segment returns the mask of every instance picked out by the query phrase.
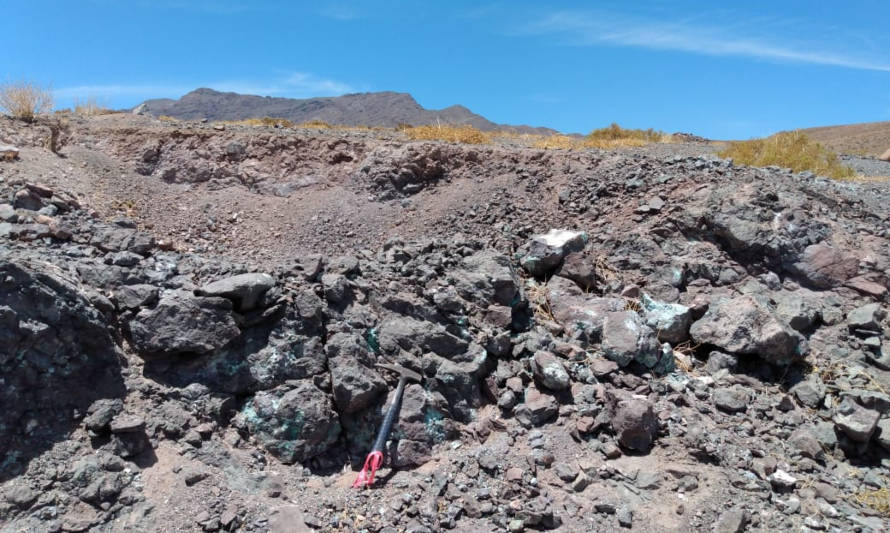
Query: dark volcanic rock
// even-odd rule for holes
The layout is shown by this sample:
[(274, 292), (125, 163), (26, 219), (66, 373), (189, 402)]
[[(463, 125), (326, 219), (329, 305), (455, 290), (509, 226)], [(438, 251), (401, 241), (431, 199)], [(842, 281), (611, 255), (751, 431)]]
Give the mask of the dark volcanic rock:
[[(3, 384), (0, 388), (0, 446), (8, 457), (15, 457), (14, 452), (28, 457), (67, 435), (73, 422), (72, 415), (76, 410), (85, 411), (95, 399), (123, 394), (119, 359), (114, 341), (104, 317), (75, 285), (41, 262), (0, 258), (0, 374)], [(3, 469), (16, 466), (16, 460), (3, 462)], [(7, 474), (0, 468), (0, 480)]]
[(799, 261), (792, 265), (791, 270), (799, 276), (805, 284), (815, 288), (826, 289), (842, 285), (849, 279), (857, 275), (858, 269), (858, 258), (825, 243), (820, 243), (809, 246), (804, 249)]
[(696, 342), (714, 345), (732, 354), (756, 355), (773, 364), (783, 365), (803, 358), (807, 352), (807, 344), (803, 337), (783, 322), (769, 309), (750, 296), (742, 296), (712, 304), (705, 315), (693, 324), (690, 331), (692, 337)]
[(281, 386), (271, 390), (258, 393), (246, 404), (240, 415), (249, 430), (267, 450), (283, 462), (288, 464), (303, 461), (322, 453), (335, 443), (341, 430), (337, 415), (333, 410), (329, 397), (311, 383), (303, 381)]
[(129, 325), (134, 346), (141, 354), (172, 353), (207, 353), (223, 346), (240, 335), (240, 331), (231, 312), (232, 304), (230, 300), (216, 297), (196, 297), (184, 291), (164, 295), (155, 308), (141, 310)]
[(630, 450), (647, 451), (654, 440), (658, 429), (658, 423), (651, 403), (645, 400), (633, 398), (618, 401), (611, 424), (620, 444)]
[(236, 311), (243, 312), (251, 310), (255, 308), (263, 294), (275, 285), (275, 280), (270, 275), (262, 273), (248, 273), (218, 280), (203, 286), (195, 292), (200, 296), (211, 296), (228, 298), (234, 302)]

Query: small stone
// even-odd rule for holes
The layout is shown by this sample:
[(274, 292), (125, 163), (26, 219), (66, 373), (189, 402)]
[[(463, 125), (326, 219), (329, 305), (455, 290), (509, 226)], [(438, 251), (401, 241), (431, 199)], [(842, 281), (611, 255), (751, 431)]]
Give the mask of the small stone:
[(876, 439), (879, 445), (889, 452), (890, 450), (890, 418), (884, 418), (879, 421), (877, 425)]
[(604, 455), (608, 459), (612, 460), (617, 459), (623, 455), (619, 447), (613, 442), (610, 441), (605, 443), (601, 446), (600, 450)]
[(606, 502), (598, 502), (594, 504), (594, 508), (597, 513), (604, 514), (614, 514), (617, 512), (617, 508), (614, 504)]
[(617, 510), (616, 515), (620, 526), (626, 528), (631, 528), (633, 523), (633, 512), (627, 505), (622, 506)]
[(184, 477), (184, 481), (187, 486), (192, 486), (210, 476), (208, 473), (202, 471), (190, 469), (185, 472)]
[(582, 472), (577, 477), (572, 483), (572, 489), (576, 492), (583, 492), (584, 490), (592, 481), (587, 475)]
[(522, 520), (518, 519), (512, 519), (508, 524), (508, 530), (512, 533), (522, 533), (524, 530), (524, 524)]
[(787, 490), (792, 488), (797, 484), (797, 479), (783, 470), (779, 469), (768, 477), (768, 479), (773, 488), (779, 490)]
[(837, 428), (844, 433), (852, 440), (860, 443), (864, 443), (870, 440), (876, 429), (880, 416), (880, 412), (864, 408), (848, 397), (841, 402), (833, 419)]
[(648, 450), (655, 438), (658, 428), (658, 423), (651, 403), (642, 399), (633, 398), (626, 400), (619, 401), (611, 424), (620, 444), (629, 449), (643, 451)]
[(523, 477), (523, 469), (516, 467), (510, 467), (505, 473), (505, 479), (508, 481), (514, 482), (518, 481), (522, 481)]
[(39, 494), (23, 483), (19, 483), (12, 486), (6, 490), (5, 497), (6, 500), (21, 509), (28, 509), (37, 499)]
[(714, 527), (714, 533), (740, 533), (744, 531), (747, 518), (745, 511), (737, 508), (733, 508), (722, 512)]
[(731, 371), (735, 368), (738, 363), (738, 358), (733, 355), (718, 351), (711, 351), (704, 369), (710, 374), (714, 374), (719, 371), (725, 369)]
[(821, 405), (825, 395), (825, 389), (824, 385), (819, 378), (812, 378), (800, 382), (793, 387), (791, 391), (802, 405), (815, 409)]
[(112, 433), (122, 433), (139, 432), (145, 429), (145, 421), (140, 417), (133, 415), (123, 414), (115, 417), (110, 424), (110, 429)]
[(570, 462), (562, 462), (556, 465), (554, 470), (558, 478), (567, 483), (574, 481), (579, 474), (579, 470), (575, 464)]
[(794, 431), (787, 439), (788, 445), (794, 450), (802, 456), (817, 460), (821, 460), (824, 456), (824, 452), (821, 443), (808, 428), (802, 427)]
[(733, 413), (745, 411), (751, 400), (750, 390), (737, 384), (731, 387), (721, 387), (714, 390), (713, 395), (713, 401), (718, 408), (726, 412)]
[(570, 378), (561, 360), (552, 353), (545, 351), (537, 351), (532, 360), (532, 368), (535, 378), (546, 388), (557, 391), (567, 389), (570, 383)]
[(847, 318), (847, 325), (851, 331), (866, 331), (881, 332), (881, 322), (886, 316), (886, 311), (882, 308), (881, 304), (876, 303), (872, 303), (857, 308), (848, 313)]

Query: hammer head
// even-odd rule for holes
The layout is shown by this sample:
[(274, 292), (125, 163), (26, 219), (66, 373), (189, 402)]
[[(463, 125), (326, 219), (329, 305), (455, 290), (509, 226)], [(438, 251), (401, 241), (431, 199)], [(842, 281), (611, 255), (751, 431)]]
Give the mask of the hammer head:
[(401, 378), (404, 378), (409, 381), (418, 382), (422, 381), (422, 375), (414, 371), (397, 364), (378, 363), (376, 366), (386, 369), (399, 374)]

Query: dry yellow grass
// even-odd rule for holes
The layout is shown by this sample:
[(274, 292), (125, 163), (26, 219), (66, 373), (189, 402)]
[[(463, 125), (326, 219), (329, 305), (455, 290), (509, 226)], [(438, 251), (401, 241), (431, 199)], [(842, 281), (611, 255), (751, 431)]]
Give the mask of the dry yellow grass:
[(745, 141), (731, 142), (728, 147), (719, 153), (720, 157), (731, 158), (737, 163), (752, 166), (778, 166), (791, 169), (796, 172), (807, 171), (837, 179), (848, 179), (856, 176), (853, 169), (840, 163), (837, 154), (827, 149), (819, 143), (813, 141), (802, 131), (780, 133), (767, 138)]
[(587, 136), (587, 140), (591, 142), (604, 141), (637, 141), (645, 143), (668, 142), (671, 136), (660, 131), (650, 128), (646, 130), (636, 129), (629, 129), (623, 128), (616, 123), (612, 123), (610, 126), (594, 130)]
[(862, 505), (867, 506), (886, 517), (890, 517), (890, 491), (886, 487), (881, 489), (868, 491), (862, 491), (855, 494), (853, 499)]
[(470, 125), (427, 125), (423, 126), (411, 126), (402, 128), (401, 131), (412, 140), (440, 140), (451, 142), (470, 144), (487, 144), (491, 142), (493, 135), (490, 133), (481, 131)]
[(100, 104), (95, 97), (89, 97), (83, 100), (79, 99), (74, 100), (73, 112), (78, 115), (85, 116), (93, 116), (114, 113), (107, 106)]
[(262, 118), (255, 118), (233, 121), (225, 121), (223, 123), (252, 126), (275, 127), (293, 127), (294, 123), (287, 119), (271, 117), (264, 117)]
[(612, 149), (644, 146), (652, 143), (663, 142), (671, 142), (671, 136), (659, 131), (651, 129), (645, 130), (623, 128), (614, 123), (607, 127), (594, 130), (584, 138), (563, 135), (533, 136), (531, 144), (534, 148), (547, 149), (583, 149), (587, 148)]
[(29, 81), (16, 81), (0, 85), (0, 108), (12, 117), (27, 121), (33, 121), (37, 115), (50, 111), (53, 106), (53, 99), (52, 92), (48, 89)]

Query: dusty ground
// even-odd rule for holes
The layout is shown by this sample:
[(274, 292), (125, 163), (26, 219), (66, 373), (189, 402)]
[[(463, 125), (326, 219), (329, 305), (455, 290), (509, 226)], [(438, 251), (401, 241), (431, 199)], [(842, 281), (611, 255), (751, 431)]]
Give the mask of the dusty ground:
[[(885, 310), (890, 279), (890, 185), (882, 182), (838, 183), (782, 171), (735, 167), (714, 158), (715, 147), (705, 143), (660, 144), (617, 152), (537, 150), (515, 141), (479, 146), (406, 141), (394, 132), (287, 130), (160, 121), (128, 115), (70, 118), (57, 155), (43, 147), (49, 129), (0, 120), (0, 141), (20, 147), (20, 160), (0, 164), (1, 205), (37, 183), (80, 204), (49, 216), (21, 206), (5, 228), (0, 259), (16, 264), (51, 264), (104, 312), (122, 363), (115, 371), (124, 412), (141, 418), (144, 448), (86, 427), (85, 405), (23, 464), (8, 460), (1, 469), (0, 531), (440, 531), (558, 529), (568, 531), (881, 531), (889, 525), (879, 506), (864, 505), (863, 495), (886, 491), (890, 460), (879, 430), (854, 443), (836, 424), (841, 397), (854, 396), (858, 411), (888, 421), (890, 379), (886, 368), (873, 363), (872, 349), (890, 351), (886, 318), (876, 318), (878, 331), (852, 331), (849, 315), (869, 303)], [(343, 426), (339, 438), (304, 456), (282, 459), (247, 417), (257, 396), (303, 386), (327, 399), (337, 395), (335, 335), (381, 329), (406, 318), (474, 339), (459, 345), (468, 353), (498, 335), (508, 335), (510, 348), (471, 371), (467, 399), (454, 394), (439, 357), (406, 348), (394, 357), (424, 370), (427, 381), (404, 410), (444, 435), (401, 435), (411, 445), (402, 468), (383, 468), (381, 486), (364, 492), (349, 488), (364, 455), (363, 433), (376, 427), (394, 376), (363, 384), (375, 397), (355, 409), (336, 403), (330, 415)], [(791, 322), (808, 345), (807, 359), (774, 366), (767, 343), (751, 352), (688, 337), (667, 346), (682, 368), (666, 373), (634, 364), (613, 365), (599, 339), (587, 338), (563, 318), (560, 302), (601, 303), (618, 296), (639, 312), (639, 294), (690, 308), (696, 320), (723, 298), (756, 295), (787, 331)], [(165, 359), (139, 348), (132, 326), (158, 308), (149, 299), (126, 309), (117, 295), (127, 286), (151, 286), (164, 299), (170, 290), (194, 290), (229, 274), (272, 272), (283, 310), (279, 323), (240, 326), (240, 336), (199, 356)], [(248, 387), (205, 377), (203, 364), (262, 354), (293, 332), (326, 345), (324, 364), (311, 375), (264, 374)], [(553, 228), (580, 230), (590, 237), (583, 254), (536, 279), (518, 265), (530, 237)], [(474, 280), (481, 294), (490, 287), (472, 276), (493, 266), (463, 261), (490, 252), (512, 262), (520, 303), (494, 302), (463, 294), (458, 314), (435, 296)], [(630, 449), (617, 433), (615, 402), (646, 402), (657, 420), (652, 448)], [(559, 391), (548, 389), (530, 361), (541, 352), (556, 353), (570, 385)], [(130, 230), (131, 223), (156, 241), (144, 250), (110, 248), (99, 236), (109, 228)], [(562, 286), (571, 266), (595, 280), (595, 287)], [(552, 413), (529, 422), (532, 398), (541, 391)], [(811, 266), (806, 250), (828, 244), (830, 261)], [(215, 417), (213, 398), (229, 401), (239, 414)], [(727, 409), (719, 398), (740, 392), (749, 400), (740, 408)], [(798, 384), (817, 382), (821, 394), (814, 404)], [(318, 315), (303, 313), (307, 291), (320, 302)], [(368, 340), (360, 357), (382, 358)], [(324, 274), (308, 275), (319, 253)], [(7, 367), (10, 384), (20, 379), (14, 366)], [(97, 478), (89, 456), (105, 466)], [(754, 326), (744, 336), (767, 335)], [(507, 309), (506, 324), (492, 316)], [(159, 277), (169, 263), (177, 272)], [(24, 432), (9, 442), (29, 442)]]
[(877, 157), (881, 155), (890, 148), (890, 122), (874, 122), (867, 123), (810, 128), (802, 130), (808, 135), (838, 153), (862, 155)]

